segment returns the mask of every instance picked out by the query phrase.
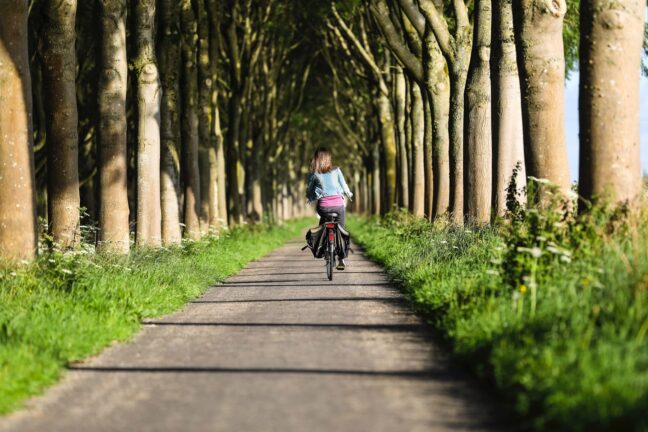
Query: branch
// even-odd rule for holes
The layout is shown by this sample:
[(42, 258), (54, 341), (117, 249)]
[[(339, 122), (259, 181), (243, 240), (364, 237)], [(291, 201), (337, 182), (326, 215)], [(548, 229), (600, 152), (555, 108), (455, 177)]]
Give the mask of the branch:
[(464, 28), (470, 27), (470, 23), (468, 13), (468, 9), (465, 4), (464, 0), (454, 0), (453, 2), (455, 15), (457, 22), (457, 34)]
[(390, 48), (404, 66), (417, 82), (423, 82), (424, 78), (423, 71), (423, 67), (421, 61), (409, 50), (401, 36), (396, 30), (391, 20), (389, 11), (384, 0), (371, 0), (370, 9)]
[(331, 9), (339, 27), (344, 33), (348, 40), (351, 42), (358, 52), (360, 56), (376, 76), (377, 81), (381, 79), (381, 72), (372, 55), (368, 46), (363, 46), (338, 13), (334, 3), (332, 3)]
[(448, 60), (448, 64), (454, 62), (455, 54), (453, 37), (450, 33), (446, 22), (444, 18), (431, 0), (419, 0), (420, 8), (424, 16), (431, 27), (434, 33), (440, 48), (445, 56)]
[(413, 0), (398, 0), (401, 8), (417, 32), (422, 39), (425, 33), (426, 22), (425, 18), (420, 11), (418, 7)]

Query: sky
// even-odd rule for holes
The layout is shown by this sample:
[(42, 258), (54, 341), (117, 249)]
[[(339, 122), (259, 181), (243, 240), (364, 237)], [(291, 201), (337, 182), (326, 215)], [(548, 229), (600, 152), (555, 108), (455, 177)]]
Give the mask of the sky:
[[(565, 108), (566, 130), (569, 162), (570, 164), (570, 174), (573, 181), (578, 179), (579, 132), (578, 103), (579, 81), (579, 76), (578, 72), (574, 72), (567, 83), (565, 91)], [(641, 108), (640, 111), (641, 135), (641, 164), (643, 173), (648, 175), (648, 78), (642, 76), (641, 80), (640, 91)]]

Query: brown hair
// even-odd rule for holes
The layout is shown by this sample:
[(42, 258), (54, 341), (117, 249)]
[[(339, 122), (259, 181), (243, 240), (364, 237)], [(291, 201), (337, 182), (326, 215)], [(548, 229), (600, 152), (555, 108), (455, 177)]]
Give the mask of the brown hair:
[(310, 163), (310, 168), (312, 172), (319, 173), (329, 173), (332, 169), (331, 153), (327, 148), (319, 147), (314, 153)]

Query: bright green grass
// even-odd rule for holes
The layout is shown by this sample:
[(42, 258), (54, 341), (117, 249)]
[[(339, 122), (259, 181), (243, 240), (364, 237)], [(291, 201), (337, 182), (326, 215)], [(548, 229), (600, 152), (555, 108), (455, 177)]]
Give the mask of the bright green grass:
[(648, 223), (645, 218), (636, 229), (606, 236), (604, 228), (597, 234), (582, 235), (569, 263), (555, 259), (538, 269), (537, 306), (534, 316), (530, 312), (530, 288), (525, 286), (508, 286), (504, 274), (511, 263), (502, 262), (503, 251), (512, 240), (503, 228), (465, 230), (436, 226), (399, 215), (381, 219), (351, 218), (349, 224), (354, 239), (364, 246), (369, 256), (381, 263), (412, 299), (415, 306), (444, 336), (457, 359), (465, 363), (487, 382), (492, 384), (519, 415), (520, 428), (531, 427), (536, 430), (564, 431), (648, 431)]
[(25, 398), (40, 393), (47, 386), (57, 381), (66, 364), (95, 354), (110, 343), (127, 339), (137, 331), (143, 318), (154, 317), (174, 311), (206, 290), (209, 286), (222, 281), (242, 268), (246, 263), (267, 253), (287, 240), (301, 234), (308, 221), (300, 220), (278, 227), (259, 226), (236, 229), (219, 239), (213, 238), (165, 250), (139, 250), (127, 257), (110, 257), (83, 253), (67, 254), (54, 253), (41, 255), (33, 264), (16, 270), (0, 270), (0, 413), (5, 413), (17, 408)]

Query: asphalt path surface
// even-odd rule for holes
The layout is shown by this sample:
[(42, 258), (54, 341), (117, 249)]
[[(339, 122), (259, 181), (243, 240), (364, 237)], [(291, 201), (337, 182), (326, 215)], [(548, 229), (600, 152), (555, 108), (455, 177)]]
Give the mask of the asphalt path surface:
[(347, 271), (336, 271), (332, 283), (326, 279), (324, 261), (313, 259), (309, 251), (299, 251), (304, 242), (294, 241), (251, 264), (235, 276), (214, 287), (176, 313), (145, 322), (142, 331), (130, 342), (113, 345), (96, 357), (71, 366), (62, 381), (41, 396), (28, 401), (25, 408), (0, 420), (0, 431), (337, 431), (504, 431), (500, 411), (488, 393), (451, 362), (431, 336), (430, 329), (410, 311), (401, 293), (392, 286), (380, 266), (370, 262), (359, 250), (349, 258)]

